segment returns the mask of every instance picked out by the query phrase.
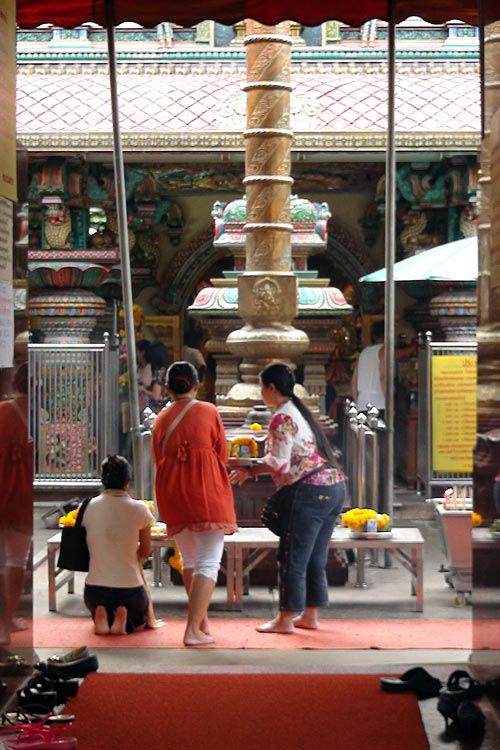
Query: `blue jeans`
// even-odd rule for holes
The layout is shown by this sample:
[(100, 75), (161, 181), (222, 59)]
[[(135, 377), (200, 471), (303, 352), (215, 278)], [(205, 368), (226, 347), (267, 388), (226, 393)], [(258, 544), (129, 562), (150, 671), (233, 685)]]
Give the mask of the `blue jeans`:
[(328, 585), (326, 571), (330, 540), (338, 515), (342, 509), (345, 497), (345, 482), (324, 486), (308, 484), (300, 484), (297, 488), (286, 531), (280, 538), (278, 553), (279, 589), (279, 601), (280, 611), (301, 612), (307, 607), (324, 607), (328, 602)]

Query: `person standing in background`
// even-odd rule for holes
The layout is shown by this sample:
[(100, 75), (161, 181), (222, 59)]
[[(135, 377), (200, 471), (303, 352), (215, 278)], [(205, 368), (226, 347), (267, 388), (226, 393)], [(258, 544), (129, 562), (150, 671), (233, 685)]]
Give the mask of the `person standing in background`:
[(366, 411), (369, 405), (378, 408), (382, 418), (385, 407), (385, 363), (384, 344), (385, 330), (384, 321), (376, 321), (372, 328), (372, 344), (362, 350), (353, 372), (351, 383), (351, 395), (359, 411)]
[(141, 418), (144, 410), (149, 404), (150, 395), (149, 390), (151, 386), (153, 378), (153, 374), (150, 359), (150, 352), (151, 342), (145, 338), (137, 342), (136, 347), (137, 373), (139, 396), (139, 403)]
[(149, 349), (149, 358), (152, 371), (152, 379), (150, 388), (144, 388), (149, 397), (148, 407), (157, 414), (166, 404), (168, 399), (166, 389), (166, 376), (168, 367), (171, 363), (171, 359), (167, 347), (161, 342), (153, 342)]

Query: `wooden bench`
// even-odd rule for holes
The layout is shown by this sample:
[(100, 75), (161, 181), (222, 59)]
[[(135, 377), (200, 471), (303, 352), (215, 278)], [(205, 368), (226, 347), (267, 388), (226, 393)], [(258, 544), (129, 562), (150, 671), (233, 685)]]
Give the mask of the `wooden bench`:
[[(364, 569), (365, 552), (373, 549), (386, 550), (396, 558), (411, 575), (411, 594), (416, 597), (415, 604), (416, 611), (423, 612), (423, 556), (424, 540), (419, 530), (415, 528), (394, 528), (390, 538), (382, 538), (375, 540), (351, 538), (347, 528), (336, 526), (330, 542), (330, 549), (355, 549), (357, 553), (357, 586), (365, 586)], [(235, 534), (225, 537), (225, 543), (227, 574), (227, 603), (234, 608), (241, 609), (242, 603), (244, 579), (261, 561), (267, 554), (278, 548), (279, 539), (266, 528), (260, 527), (240, 528)]]
[[(366, 550), (386, 550), (396, 558), (411, 575), (411, 594), (416, 597), (416, 611), (423, 612), (423, 552), (424, 540), (419, 530), (414, 528), (394, 528), (390, 538), (381, 538), (376, 540), (354, 539), (344, 527), (336, 526), (330, 542), (330, 549), (355, 549), (357, 553), (357, 568), (356, 585), (360, 587), (365, 586), (365, 576), (364, 563)], [(226, 567), (222, 569), (226, 574), (227, 604), (230, 609), (242, 609), (244, 580), (257, 565), (272, 551), (278, 548), (279, 539), (265, 527), (249, 527), (239, 529), (235, 534), (225, 537), (224, 546), (226, 557)], [(58, 569), (56, 563), (56, 556), (59, 550), (61, 536), (60, 531), (47, 541), (48, 565), (49, 611), (56, 611), (56, 591), (67, 582), (69, 593), (74, 593), (74, 572)], [(172, 545), (172, 540), (164, 538), (152, 538), (153, 586), (162, 586), (161, 557), (161, 550)]]

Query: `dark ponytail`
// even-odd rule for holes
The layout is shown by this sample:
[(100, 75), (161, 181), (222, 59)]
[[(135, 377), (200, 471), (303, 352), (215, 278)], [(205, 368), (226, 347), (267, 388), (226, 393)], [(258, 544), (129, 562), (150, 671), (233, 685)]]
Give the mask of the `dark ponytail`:
[(274, 363), (265, 367), (258, 376), (266, 387), (273, 384), (278, 391), (284, 396), (290, 399), (309, 425), (314, 436), (318, 450), (322, 457), (329, 462), (332, 467), (341, 470), (339, 463), (327, 438), (311, 411), (304, 403), (294, 392), (295, 380), (293, 372), (290, 367), (282, 363)]

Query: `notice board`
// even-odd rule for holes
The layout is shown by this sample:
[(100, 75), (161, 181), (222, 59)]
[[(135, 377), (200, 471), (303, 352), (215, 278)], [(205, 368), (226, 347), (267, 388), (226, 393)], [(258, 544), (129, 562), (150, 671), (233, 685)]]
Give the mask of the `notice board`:
[(452, 354), (434, 355), (431, 360), (431, 385), (432, 443), (432, 471), (446, 474), (471, 473), (473, 468), (473, 451), (477, 438), (477, 354)]

